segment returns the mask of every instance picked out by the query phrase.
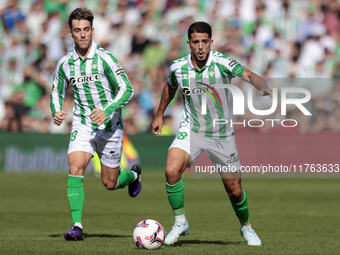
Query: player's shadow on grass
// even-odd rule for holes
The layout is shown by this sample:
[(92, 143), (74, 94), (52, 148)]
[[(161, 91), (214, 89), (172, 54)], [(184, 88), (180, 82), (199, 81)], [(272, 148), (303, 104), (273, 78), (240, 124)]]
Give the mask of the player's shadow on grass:
[(181, 246), (187, 244), (208, 244), (225, 245), (239, 245), (243, 243), (245, 243), (240, 241), (235, 242), (229, 241), (216, 241), (198, 240), (181, 240), (177, 243), (173, 245), (176, 246)]
[[(95, 237), (104, 238), (125, 238), (130, 237), (131, 239), (131, 235), (120, 235), (104, 234), (90, 234), (84, 233), (84, 238), (91, 238)], [(52, 235), (49, 235), (49, 237), (63, 237), (63, 235), (61, 234), (56, 234)]]

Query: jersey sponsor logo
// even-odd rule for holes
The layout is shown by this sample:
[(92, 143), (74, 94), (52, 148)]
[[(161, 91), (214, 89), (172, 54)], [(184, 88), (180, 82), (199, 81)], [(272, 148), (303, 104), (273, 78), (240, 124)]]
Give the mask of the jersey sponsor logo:
[(124, 73), (125, 73), (121, 65), (117, 62), (115, 64), (117, 68), (116, 72), (115, 70), (116, 75), (120, 75)]
[[(198, 95), (206, 93), (206, 91), (210, 92), (211, 93), (214, 91), (209, 88), (207, 88), (200, 86), (198, 86), (191, 89), (191, 90), (187, 87), (183, 87), (182, 89), (182, 93), (188, 96), (192, 94), (194, 95)], [(217, 91), (219, 89), (217, 88), (213, 85), (209, 86)], [(198, 84), (200, 84), (199, 82)]]
[(239, 156), (235, 154), (237, 153), (235, 152), (233, 153), (228, 157), (227, 158), (227, 159), (226, 163), (235, 163), (239, 161), (240, 161)]
[[(222, 105), (222, 102), (220, 97), (215, 88), (210, 85), (203, 83), (199, 83), (205, 86), (213, 92), (217, 97), (221, 105)], [(206, 92), (206, 93), (210, 95), (210, 96), (213, 100), (215, 105), (217, 105), (216, 101), (214, 97), (211, 92), (206, 89), (201, 88), (203, 89), (202, 90)]]
[(233, 67), (237, 64), (239, 63), (235, 60), (234, 60), (232, 61), (228, 64), (230, 67)]
[(115, 71), (116, 75), (120, 75), (124, 73), (125, 73), (123, 69), (119, 69)]
[(230, 57), (226, 59), (228, 60), (226, 61), (230, 62), (227, 64), (231, 67), (233, 67), (237, 64), (239, 64), (236, 60), (231, 57)]
[(188, 96), (191, 94), (196, 95), (208, 93), (213, 100), (215, 105), (217, 105), (217, 103), (213, 95), (214, 93), (222, 106), (222, 102), (220, 97), (218, 93), (217, 92), (218, 88), (217, 87), (213, 85), (209, 85), (202, 82), (197, 82), (198, 85), (202, 85), (199, 87), (194, 87), (190, 92), (190, 89), (185, 87), (186, 88), (182, 88), (182, 93), (187, 96)]
[(190, 94), (190, 89), (186, 87), (182, 88), (182, 91), (184, 95), (189, 96)]
[(102, 76), (101, 74), (96, 74), (87, 76), (72, 77), (70, 78), (70, 82), (73, 86), (75, 83), (82, 84), (80, 83), (94, 82), (100, 80), (101, 80)]

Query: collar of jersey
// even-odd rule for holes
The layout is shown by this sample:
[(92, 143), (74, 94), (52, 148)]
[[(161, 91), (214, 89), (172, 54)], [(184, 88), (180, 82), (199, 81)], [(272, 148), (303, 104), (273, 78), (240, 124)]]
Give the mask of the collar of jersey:
[[(89, 53), (86, 58), (87, 59), (93, 59), (95, 54), (95, 51), (97, 47), (96, 43), (95, 43), (92, 41), (91, 49)], [(74, 47), (73, 53), (73, 57), (74, 61), (78, 60), (80, 58), (76, 51), (76, 50)]]
[(191, 60), (191, 52), (189, 53), (187, 58), (188, 64), (189, 69), (193, 69), (197, 72), (203, 72), (207, 66), (208, 67), (209, 67), (212, 61), (211, 59), (212, 57), (212, 50), (210, 50), (209, 56), (207, 61), (204, 67), (202, 67), (202, 69), (200, 71), (198, 70), (192, 65)]

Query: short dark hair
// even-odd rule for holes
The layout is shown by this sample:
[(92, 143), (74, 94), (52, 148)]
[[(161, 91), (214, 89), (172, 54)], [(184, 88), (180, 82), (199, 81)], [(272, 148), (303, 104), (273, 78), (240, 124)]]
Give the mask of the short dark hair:
[(191, 38), (191, 34), (196, 32), (199, 33), (208, 33), (210, 40), (212, 36), (212, 31), (211, 27), (208, 23), (204, 22), (194, 22), (196, 23), (191, 24), (189, 28), (188, 29), (188, 37), (189, 41)]
[(72, 20), (78, 20), (78, 21), (82, 20), (86, 20), (90, 22), (92, 28), (93, 22), (94, 17), (92, 11), (86, 8), (84, 8), (80, 7), (76, 9), (72, 11), (72, 12), (69, 16), (68, 21), (70, 29), (72, 29)]

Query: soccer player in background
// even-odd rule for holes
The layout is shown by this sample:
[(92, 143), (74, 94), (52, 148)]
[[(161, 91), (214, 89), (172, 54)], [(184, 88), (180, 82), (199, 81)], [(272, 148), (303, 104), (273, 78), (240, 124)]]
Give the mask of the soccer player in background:
[[(272, 91), (261, 77), (250, 71), (230, 57), (215, 51), (211, 50), (213, 44), (211, 26), (204, 22), (195, 22), (189, 27), (187, 44), (191, 51), (188, 55), (180, 59), (173, 61), (170, 67), (168, 80), (164, 86), (159, 107), (152, 125), (152, 132), (157, 135), (161, 133), (164, 112), (169, 103), (173, 98), (179, 85), (182, 90), (184, 105), (183, 116), (178, 133), (170, 147), (168, 153), (165, 171), (166, 179), (166, 188), (169, 202), (175, 217), (175, 223), (165, 240), (164, 244), (171, 245), (178, 241), (179, 236), (189, 234), (189, 225), (186, 219), (184, 207), (184, 186), (181, 176), (185, 169), (192, 164), (202, 151), (206, 151), (214, 166), (231, 166), (238, 170), (234, 173), (220, 174), (226, 191), (241, 225), (241, 234), (249, 245), (261, 246), (262, 242), (252, 228), (249, 222), (249, 213), (246, 193), (242, 188), (240, 171), (241, 166), (237, 151), (233, 127), (225, 124), (215, 127), (213, 125), (213, 119), (226, 119), (230, 124), (230, 93), (225, 89), (219, 89), (218, 94), (223, 104), (216, 106), (211, 97), (206, 97), (207, 108), (205, 116), (201, 111), (202, 97), (192, 92), (199, 90), (206, 91), (217, 83), (231, 84), (231, 78), (238, 76), (259, 90), (261, 96), (272, 95)], [(230, 155), (234, 155), (230, 163), (226, 163)], [(205, 82), (209, 86), (204, 86)]]
[(73, 223), (71, 231), (67, 231), (64, 235), (66, 240), (83, 240), (82, 214), (84, 201), (83, 179), (85, 170), (94, 153), (98, 153), (101, 164), (101, 177), (103, 185), (109, 190), (121, 189), (128, 185), (128, 192), (131, 197), (137, 196), (141, 189), (141, 167), (136, 164), (129, 170), (120, 169), (123, 138), (123, 124), (120, 110), (133, 97), (133, 89), (127, 76), (114, 55), (97, 45), (92, 40), (94, 29), (92, 25), (94, 17), (91, 11), (85, 8), (77, 8), (69, 16), (69, 32), (75, 43), (75, 48), (58, 61), (55, 73), (51, 97), (51, 107), (54, 123), (59, 126), (67, 114), (63, 109), (63, 101), (67, 88), (71, 84), (75, 103), (73, 120), (68, 152), (68, 159), (70, 166), (67, 187), (67, 195)]

